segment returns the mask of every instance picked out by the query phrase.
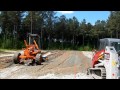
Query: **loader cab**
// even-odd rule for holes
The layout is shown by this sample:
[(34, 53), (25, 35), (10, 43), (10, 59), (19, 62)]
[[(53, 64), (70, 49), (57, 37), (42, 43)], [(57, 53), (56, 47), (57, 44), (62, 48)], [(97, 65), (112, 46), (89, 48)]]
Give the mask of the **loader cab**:
[(105, 39), (100, 39), (100, 43), (99, 50), (105, 49), (106, 46), (114, 46), (114, 47), (117, 52), (120, 52), (120, 39), (112, 38), (103, 38)]
[(37, 34), (30, 34), (29, 32), (28, 37), (29, 46), (31, 44), (34, 44), (34, 39), (38, 45), (39, 49), (40, 47), (40, 36)]
[(115, 47), (116, 51), (119, 51), (120, 49), (120, 42), (112, 42), (111, 45)]
[(100, 41), (98, 42), (100, 42), (99, 46), (99, 50), (100, 50), (104, 49), (107, 45), (107, 43), (105, 39), (100, 39)]

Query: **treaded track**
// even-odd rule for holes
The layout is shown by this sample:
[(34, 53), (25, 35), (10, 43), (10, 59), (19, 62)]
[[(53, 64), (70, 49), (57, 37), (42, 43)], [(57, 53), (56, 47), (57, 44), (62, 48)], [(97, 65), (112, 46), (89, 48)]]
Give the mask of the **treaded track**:
[(106, 72), (105, 68), (101, 68), (101, 77), (102, 79), (106, 79)]

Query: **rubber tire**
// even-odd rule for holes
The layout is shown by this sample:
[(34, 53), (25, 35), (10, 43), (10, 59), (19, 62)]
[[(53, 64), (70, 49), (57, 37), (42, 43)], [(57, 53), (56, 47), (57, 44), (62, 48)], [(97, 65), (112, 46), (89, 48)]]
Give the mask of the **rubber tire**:
[(13, 57), (13, 60), (15, 64), (16, 64), (20, 63), (18, 57), (22, 54), (20, 53), (15, 53)]
[(120, 50), (117, 52), (119, 56), (120, 53)]
[(89, 68), (87, 68), (87, 70), (86, 74), (89, 75)]
[(35, 61), (37, 65), (41, 65), (42, 59), (42, 55), (41, 54), (37, 54), (35, 58)]

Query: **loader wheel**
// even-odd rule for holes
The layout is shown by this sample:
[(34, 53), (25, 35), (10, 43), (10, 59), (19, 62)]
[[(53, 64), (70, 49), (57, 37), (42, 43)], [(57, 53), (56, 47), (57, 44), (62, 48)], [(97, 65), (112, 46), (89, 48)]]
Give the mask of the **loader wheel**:
[(41, 65), (42, 59), (42, 55), (41, 54), (37, 54), (35, 60), (37, 65)]
[(86, 74), (89, 75), (89, 69), (88, 67), (87, 72)]
[(21, 63), (20, 62), (19, 56), (22, 54), (18, 53), (15, 53), (13, 57), (13, 60), (15, 64)]
[(120, 54), (120, 50), (116, 53), (118, 53), (119, 56)]

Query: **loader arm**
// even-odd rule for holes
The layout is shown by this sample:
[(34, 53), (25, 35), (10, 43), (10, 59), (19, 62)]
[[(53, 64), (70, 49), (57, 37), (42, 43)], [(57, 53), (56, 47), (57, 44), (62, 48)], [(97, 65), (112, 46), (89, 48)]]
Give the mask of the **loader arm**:
[(25, 46), (28, 47), (28, 45), (26, 41), (27, 40), (24, 40)]
[(34, 41), (35, 46), (39, 51), (39, 48), (35, 40)]

